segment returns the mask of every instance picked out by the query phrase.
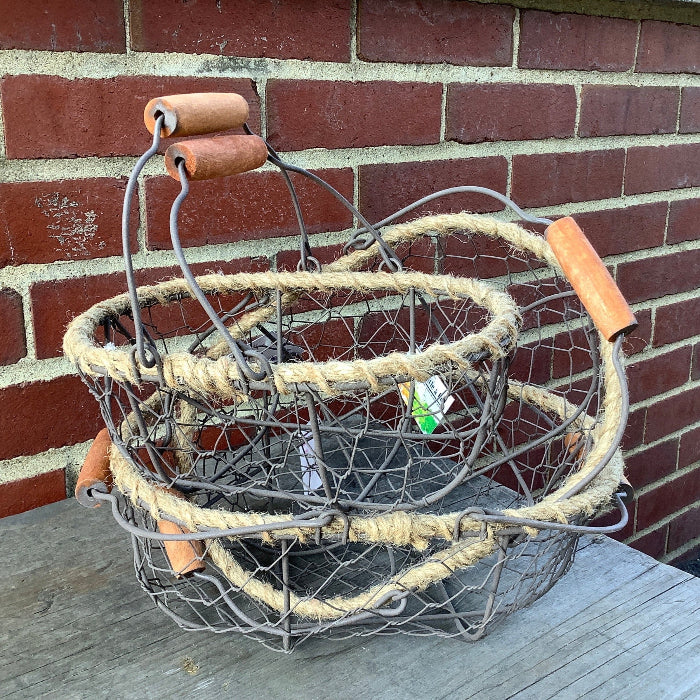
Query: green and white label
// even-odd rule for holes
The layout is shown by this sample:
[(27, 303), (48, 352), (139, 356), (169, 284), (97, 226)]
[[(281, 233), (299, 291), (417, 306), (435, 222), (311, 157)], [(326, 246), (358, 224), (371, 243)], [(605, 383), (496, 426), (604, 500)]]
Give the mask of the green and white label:
[[(439, 425), (444, 421), (445, 415), (454, 401), (447, 388), (439, 376), (433, 376), (425, 382), (415, 382), (415, 384), (411, 413), (420, 429), (425, 434), (432, 434)], [(410, 392), (410, 383), (401, 383), (399, 388), (404, 401), (408, 407)]]

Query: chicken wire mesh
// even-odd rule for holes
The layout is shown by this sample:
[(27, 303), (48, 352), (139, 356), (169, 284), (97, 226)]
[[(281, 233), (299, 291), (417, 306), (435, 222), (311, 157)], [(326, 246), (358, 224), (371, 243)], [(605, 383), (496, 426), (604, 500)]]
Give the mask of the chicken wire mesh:
[[(494, 623), (543, 594), (570, 566), (579, 536), (592, 529), (586, 523), (615, 499), (623, 469), (617, 448), (626, 417), (626, 387), (619, 357), (621, 335), (613, 344), (599, 334), (543, 238), (512, 224), (466, 214), (435, 216), (398, 224), (410, 207), (373, 226), (362, 217), (342, 257), (323, 267), (316, 262), (300, 217), (301, 245), (299, 271), (192, 277), (179, 244), (178, 212), (187, 194), (187, 172), (182, 159), (175, 165), (183, 188), (171, 215), (171, 235), (185, 278), (135, 290), (127, 245), (124, 255), (131, 293), (99, 304), (71, 324), (64, 347), (100, 404), (108, 431), (110, 474), (83, 487), (83, 503), (110, 501), (115, 518), (131, 535), (137, 579), (158, 606), (183, 627), (252, 635), (271, 648), (288, 650), (306, 638), (405, 632), (477, 639)], [(292, 169), (269, 148), (269, 159), (285, 172)], [(482, 188), (453, 188), (445, 195)]]

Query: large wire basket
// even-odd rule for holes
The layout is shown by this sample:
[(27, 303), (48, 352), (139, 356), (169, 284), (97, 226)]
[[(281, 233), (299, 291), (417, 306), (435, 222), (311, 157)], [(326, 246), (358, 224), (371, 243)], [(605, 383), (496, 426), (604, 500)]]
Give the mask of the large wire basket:
[[(626, 512), (620, 496), (623, 466), (618, 447), (627, 417), (627, 391), (619, 346), (635, 320), (600, 260), (570, 218), (556, 222), (530, 217), (504, 196), (478, 187), (457, 187), (430, 196), (373, 225), (319, 177), (282, 161), (262, 139), (251, 134), (185, 141), (167, 149), (166, 168), (183, 186), (170, 214), (171, 240), (184, 277), (136, 289), (129, 247), (128, 212), (135, 183), (146, 160), (158, 151), (161, 136), (223, 130), (244, 122), (246, 111), (237, 95), (198, 95), (159, 98), (145, 109), (154, 144), (136, 166), (126, 192), (123, 227), (128, 293), (96, 305), (70, 323), (63, 347), (100, 404), (106, 425), (91, 448), (75, 493), (85, 506), (110, 501), (115, 520), (132, 535), (137, 579), (158, 606), (185, 628), (241, 632), (283, 651), (309, 637), (406, 632), (478, 639), (493, 623), (542, 595), (568, 568), (582, 532), (610, 532), (625, 525)], [(299, 270), (193, 277), (179, 241), (179, 211), (188, 193), (188, 180), (237, 173), (270, 160), (288, 184), (300, 223)], [(309, 177), (343, 201), (359, 222), (342, 256), (322, 267), (314, 257), (289, 171)], [(410, 211), (442, 196), (474, 191), (503, 200), (521, 220), (548, 225), (548, 240), (513, 223), (465, 213), (430, 216), (402, 224)], [(619, 525), (600, 528), (587, 523), (614, 503), (622, 510)]]

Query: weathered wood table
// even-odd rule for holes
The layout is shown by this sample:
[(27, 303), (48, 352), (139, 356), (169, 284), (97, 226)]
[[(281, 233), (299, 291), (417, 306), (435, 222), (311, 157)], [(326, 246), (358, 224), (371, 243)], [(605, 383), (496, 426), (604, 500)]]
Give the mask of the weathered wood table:
[(304, 698), (355, 699), (439, 698), (615, 698), (700, 698), (700, 580), (606, 538), (584, 540), (571, 571), (548, 593), (529, 608), (513, 615), (484, 639), (472, 644), (454, 640), (404, 636), (357, 638), (341, 642), (309, 640), (290, 655), (278, 654), (240, 636), (184, 632), (155, 608), (134, 579), (129, 537), (114, 523), (106, 507), (87, 512), (72, 499), (0, 521), (0, 698), (117, 698)]

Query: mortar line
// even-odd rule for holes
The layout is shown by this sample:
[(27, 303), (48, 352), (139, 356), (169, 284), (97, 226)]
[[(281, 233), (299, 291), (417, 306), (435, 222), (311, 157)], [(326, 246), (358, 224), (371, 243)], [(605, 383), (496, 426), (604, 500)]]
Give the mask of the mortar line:
[(691, 474), (700, 468), (700, 462), (696, 461), (680, 469), (676, 469), (670, 473), (659, 479), (635, 490), (635, 495), (640, 496), (650, 493), (665, 485), (670, 484)]
[[(641, 136), (628, 136), (556, 139), (552, 138), (536, 140), (485, 142), (473, 144), (459, 144), (455, 140), (419, 146), (400, 145), (329, 149), (315, 148), (300, 151), (280, 152), (283, 157), (296, 165), (312, 169), (343, 168), (350, 162), (357, 164), (389, 164), (517, 155), (542, 155), (556, 153), (583, 153), (622, 149), (638, 146), (684, 146), (697, 144), (697, 134), (677, 134), (665, 135), (650, 134)], [(10, 159), (5, 161), (2, 180), (6, 182), (22, 182), (128, 176), (136, 160), (135, 156), (87, 156), (75, 158), (28, 159)], [(145, 175), (163, 174), (162, 158), (155, 158), (144, 169)], [(264, 102), (267, 81), (261, 78), (259, 84), (261, 99), (261, 114), (263, 125), (266, 120)], [(271, 171), (273, 166), (265, 165), (262, 170)]]
[(148, 250), (147, 245), (148, 213), (146, 183), (147, 176), (141, 173), (138, 178), (138, 212), (139, 220), (136, 235), (136, 240), (137, 246), (136, 251), (133, 255), (138, 255), (140, 252), (146, 254)]
[(441, 103), (441, 114), (440, 131), (439, 142), (446, 142), (447, 112), (447, 104), (448, 86), (447, 82), (442, 84)]
[[(631, 405), (630, 412), (644, 408), (647, 408), (661, 401), (668, 399), (672, 399), (684, 393), (700, 388), (700, 380), (692, 380), (690, 381), (654, 396), (642, 400)], [(652, 443), (644, 443), (648, 445)]]
[(271, 78), (304, 80), (308, 79), (338, 81), (386, 81), (388, 75), (391, 82), (452, 82), (509, 83), (538, 82), (569, 85), (584, 81), (591, 84), (618, 85), (622, 83), (633, 86), (662, 86), (677, 87), (697, 84), (697, 76), (689, 73), (674, 74), (540, 69), (523, 69), (512, 66), (466, 66), (443, 63), (419, 64), (356, 61), (350, 62), (307, 61), (300, 59), (254, 58), (224, 56), (217, 54), (198, 54), (134, 51), (129, 54), (109, 54), (90, 52), (49, 52), (32, 50), (0, 49), (0, 75), (35, 75), (38, 63), (42, 64), (42, 74), (60, 76), (68, 79), (121, 77), (125, 75), (164, 76), (240, 77), (249, 79), (253, 76), (264, 75)]
[(637, 33), (635, 45), (635, 49), (634, 56), (631, 69), (627, 72), (636, 74), (636, 70), (641, 36), (641, 20), (637, 20)]
[(506, 177), (506, 191), (505, 193), (507, 197), (512, 198), (512, 187), (513, 165), (513, 156), (511, 155), (506, 157), (507, 168)]
[(24, 319), (25, 340), (26, 346), (26, 355), (23, 359), (26, 366), (37, 361), (36, 350), (36, 340), (34, 332), (33, 316), (30, 291), (32, 284), (28, 281), (22, 281), (24, 283), (13, 288), (21, 294)]
[(125, 52), (127, 57), (130, 57), (132, 53), (131, 42), (131, 24), (130, 20), (131, 12), (131, 0), (123, 0), (123, 13), (125, 25)]
[(700, 536), (698, 536), (678, 547), (670, 552), (668, 552), (660, 558), (660, 561), (667, 564), (672, 561), (677, 560), (685, 554), (691, 551), (700, 545)]
[(264, 76), (259, 76), (254, 79), (253, 83), (255, 87), (255, 90), (259, 98), (260, 112), (260, 136), (267, 141), (267, 111), (266, 98), (267, 78)]
[(582, 84), (578, 83), (574, 86), (576, 98), (576, 108), (574, 128), (574, 138), (581, 138), (579, 133), (581, 112), (582, 108)]
[(357, 0), (351, 0), (349, 24), (350, 40), (350, 44), (349, 48), (350, 52), (350, 58), (349, 62), (352, 64), (356, 64), (361, 63), (357, 53), (358, 45), (357, 37), (358, 27), (358, 18), (357, 16), (358, 4)]
[(0, 160), (5, 161), (7, 157), (6, 150), (5, 136), (4, 119), (3, 107), (2, 100), (0, 100)]
[(633, 542), (647, 535), (656, 530), (666, 526), (673, 520), (700, 505), (700, 500), (687, 505), (658, 521), (638, 532), (636, 532), (624, 542)]
[(514, 7), (515, 11), (512, 29), (513, 36), (512, 37), (512, 56), (511, 67), (517, 70), (518, 64), (520, 37), (520, 20), (521, 10)]
[(663, 241), (664, 245), (668, 245), (668, 228), (670, 219), (670, 215), (671, 201), (668, 201), (667, 204), (665, 221), (664, 226), (664, 234)]
[[(51, 448), (40, 453), (32, 455), (22, 455), (11, 458), (0, 460), (0, 485), (6, 484), (13, 481), (30, 478), (42, 475), (60, 468), (65, 469), (69, 486), (73, 484), (92, 441), (92, 439), (84, 442), (62, 447)], [(67, 490), (69, 497), (72, 493)]]
[(683, 89), (680, 87), (677, 88), (679, 93), (678, 100), (678, 106), (676, 118), (676, 126), (675, 133), (680, 135), (680, 125), (681, 113), (683, 98)]

